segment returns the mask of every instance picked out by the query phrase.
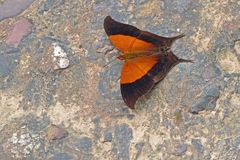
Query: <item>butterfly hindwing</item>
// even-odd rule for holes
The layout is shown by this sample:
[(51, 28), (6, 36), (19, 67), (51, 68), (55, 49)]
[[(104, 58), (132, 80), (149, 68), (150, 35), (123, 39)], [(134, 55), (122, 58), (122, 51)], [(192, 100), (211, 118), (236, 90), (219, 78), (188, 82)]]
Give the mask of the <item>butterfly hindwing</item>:
[(124, 63), (122, 70), (120, 81), (121, 88), (121, 92), (123, 99), (128, 106), (128, 107), (133, 108), (138, 98), (142, 96), (148, 92), (153, 88), (155, 82), (154, 81), (151, 76), (152, 75), (148, 75), (149, 71), (158, 63), (158, 57), (156, 56), (149, 56), (147, 57), (140, 57), (129, 60)]
[(136, 104), (137, 99), (149, 92), (156, 84), (164, 78), (171, 69), (172, 68), (180, 62), (180, 60), (171, 52), (170, 51), (167, 55), (162, 54), (151, 56), (147, 56), (141, 57), (126, 61), (123, 66), (120, 82), (121, 84), (121, 93), (123, 98), (125, 102), (130, 108), (134, 108), (135, 102)]

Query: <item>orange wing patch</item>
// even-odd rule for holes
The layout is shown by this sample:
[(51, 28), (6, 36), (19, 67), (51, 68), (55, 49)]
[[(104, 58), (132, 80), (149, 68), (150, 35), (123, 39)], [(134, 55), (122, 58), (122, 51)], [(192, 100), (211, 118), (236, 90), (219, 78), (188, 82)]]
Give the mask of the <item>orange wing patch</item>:
[(142, 40), (136, 38), (131, 36), (122, 35), (118, 34), (119, 35), (113, 35), (109, 36), (109, 38), (115, 47), (119, 50), (124, 54), (137, 54), (142, 52), (151, 51), (157, 50), (156, 49), (156, 47), (152, 44)]
[(131, 83), (136, 81), (136, 80), (140, 79), (149, 72), (152, 68), (158, 61), (158, 57), (156, 56), (143, 56), (145, 57), (140, 57), (128, 60), (124, 63), (121, 75), (120, 83), (123, 84)]

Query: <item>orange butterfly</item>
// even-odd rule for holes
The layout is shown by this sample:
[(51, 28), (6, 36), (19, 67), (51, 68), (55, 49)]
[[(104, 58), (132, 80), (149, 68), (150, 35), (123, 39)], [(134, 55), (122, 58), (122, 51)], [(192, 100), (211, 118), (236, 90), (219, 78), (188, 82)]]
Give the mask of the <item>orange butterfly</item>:
[(174, 37), (162, 37), (146, 31), (142, 31), (135, 27), (131, 25), (121, 23), (114, 20), (109, 16), (107, 16), (104, 21), (104, 29), (113, 45), (122, 53), (118, 58), (124, 61), (120, 79), (121, 88), (121, 92), (123, 99), (127, 106), (133, 109), (136, 102), (138, 98), (151, 91), (154, 86), (163, 79), (172, 68), (179, 63), (184, 62), (193, 62), (190, 60), (180, 59), (176, 56), (173, 53), (170, 49), (173, 42), (178, 39), (183, 37), (185, 35), (181, 35)]

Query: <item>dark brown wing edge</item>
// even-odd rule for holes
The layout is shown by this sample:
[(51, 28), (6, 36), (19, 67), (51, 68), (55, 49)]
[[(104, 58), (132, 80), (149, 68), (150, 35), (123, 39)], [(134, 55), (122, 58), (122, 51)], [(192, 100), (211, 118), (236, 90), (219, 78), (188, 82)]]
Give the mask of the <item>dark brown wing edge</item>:
[(172, 51), (170, 51), (166, 54), (159, 54), (158, 59), (158, 63), (152, 67), (148, 74), (152, 77), (155, 83), (155, 84), (159, 82), (165, 78), (168, 73), (173, 67), (182, 62), (190, 62), (190, 60), (179, 59), (176, 55), (174, 55)]
[(121, 93), (124, 101), (129, 108), (134, 109), (134, 106), (136, 102), (138, 99), (139, 98), (151, 90), (154, 86), (154, 82), (152, 78), (146, 74), (146, 75), (132, 83), (125, 84), (121, 84)]
[(113, 19), (109, 16), (107, 16), (104, 20), (104, 27), (105, 31), (107, 34), (108, 35), (115, 35), (119, 34), (132, 36), (134, 37), (138, 37), (141, 31), (137, 28), (131, 25), (126, 24), (118, 22)]
[(159, 36), (155, 34), (151, 33), (147, 31), (142, 31), (139, 29), (131, 25), (118, 22), (111, 18), (111, 16), (107, 16), (104, 20), (104, 28), (107, 35), (115, 35), (119, 34), (124, 35), (136, 37), (136, 38), (153, 44), (160, 48), (166, 48), (166, 49), (170, 48), (173, 42), (178, 39), (183, 37), (184, 36), (183, 34), (173, 37), (165, 37)]
[(147, 93), (152, 90), (153, 87), (162, 80), (163, 80), (171, 69), (178, 64), (184, 62), (193, 62), (190, 60), (180, 59), (176, 56), (174, 55), (172, 51), (171, 51), (167, 54), (159, 54), (158, 57), (158, 63), (154, 65), (150, 71), (145, 75), (141, 78), (137, 80), (134, 82), (126, 84), (121, 84), (121, 93), (124, 101), (127, 105), (129, 107), (134, 110), (134, 106), (136, 102), (139, 98)]
[(151, 43), (152, 43), (156, 46), (158, 46), (158, 48), (163, 48), (165, 50), (170, 49), (171, 45), (172, 47), (173, 42), (185, 36), (184, 34), (181, 34), (177, 36), (173, 37), (165, 37), (159, 36), (155, 34), (145, 31), (141, 31), (141, 33), (139, 37), (137, 38)]

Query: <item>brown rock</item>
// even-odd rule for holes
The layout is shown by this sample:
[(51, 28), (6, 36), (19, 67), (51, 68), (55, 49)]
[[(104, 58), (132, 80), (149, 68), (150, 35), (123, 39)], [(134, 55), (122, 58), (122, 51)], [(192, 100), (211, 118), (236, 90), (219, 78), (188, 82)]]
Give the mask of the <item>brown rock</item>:
[(47, 134), (46, 138), (51, 141), (52, 140), (57, 140), (62, 139), (68, 136), (68, 132), (64, 129), (61, 128), (57, 126), (52, 124), (48, 129), (47, 132)]
[(14, 47), (18, 47), (19, 44), (24, 36), (28, 35), (31, 31), (32, 25), (26, 18), (23, 18), (21, 19), (16, 23), (14, 27), (10, 32), (8, 35), (6, 42), (9, 45)]

